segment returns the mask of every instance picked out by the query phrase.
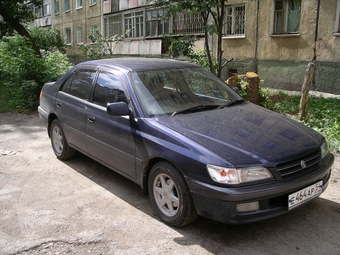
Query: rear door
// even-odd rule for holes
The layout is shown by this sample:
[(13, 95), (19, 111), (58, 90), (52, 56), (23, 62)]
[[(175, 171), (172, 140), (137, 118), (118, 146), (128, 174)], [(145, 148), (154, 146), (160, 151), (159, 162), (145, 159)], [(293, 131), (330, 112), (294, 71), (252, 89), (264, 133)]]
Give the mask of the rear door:
[(85, 127), (85, 116), (87, 107), (89, 103), (89, 99), (92, 86), (96, 76), (96, 71), (95, 67), (82, 67), (74, 72), (64, 83), (58, 93), (56, 100), (56, 112), (62, 126), (68, 144), (80, 151), (86, 152)]
[(100, 70), (94, 88), (92, 102), (88, 104), (86, 115), (86, 136), (88, 152), (98, 160), (109, 167), (132, 179), (136, 179), (135, 164), (135, 148), (134, 131), (131, 124), (134, 120), (128, 116), (112, 116), (107, 113), (106, 108), (109, 103), (120, 102), (124, 102), (128, 103), (126, 94), (124, 81), (118, 71), (106, 70)]

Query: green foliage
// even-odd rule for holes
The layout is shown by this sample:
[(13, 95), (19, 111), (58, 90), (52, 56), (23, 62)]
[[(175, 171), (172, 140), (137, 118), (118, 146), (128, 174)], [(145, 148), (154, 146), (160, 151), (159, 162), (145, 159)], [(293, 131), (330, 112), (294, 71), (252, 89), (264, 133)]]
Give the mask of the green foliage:
[(37, 57), (35, 53), (32, 49), (28, 39), (19, 35), (14, 35), (16, 36), (4, 37), (0, 44), (0, 77), (1, 81), (0, 92), (0, 109), (8, 111), (29, 111), (36, 110), (39, 102), (39, 93), (41, 88), (44, 83), (58, 79), (62, 74), (68, 70), (71, 66), (66, 56), (58, 51), (42, 51), (42, 58)]
[[(165, 42), (169, 44), (169, 55), (174, 58), (185, 57), (189, 58), (191, 62), (192, 62), (201, 66), (209, 70), (210, 70), (210, 66), (209, 62), (208, 57), (205, 50), (200, 50), (196, 51), (193, 49), (195, 42), (197, 39), (195, 36), (185, 35), (184, 36), (175, 38), (176, 37), (170, 37), (170, 36), (165, 38)], [(217, 70), (218, 66), (218, 64), (216, 60), (212, 60), (212, 66), (214, 70)]]
[(194, 53), (193, 48), (195, 41), (197, 40), (196, 37), (188, 35), (183, 35), (185, 36), (177, 38), (173, 37), (167, 37), (165, 38), (165, 42), (169, 44), (169, 55), (173, 57), (173, 58), (177, 58), (181, 56), (189, 57), (191, 58), (192, 57)]
[[(41, 0), (31, 0), (29, 1), (32, 5), (29, 5), (28, 5), (26, 0), (1, 0), (0, 3), (0, 16), (4, 17), (8, 17), (22, 24), (28, 23), (34, 20), (36, 17), (33, 11), (32, 10), (32, 6), (33, 4), (35, 6), (41, 6), (42, 2)], [(0, 39), (4, 36), (9, 35), (13, 35), (15, 30), (12, 26), (11, 24), (7, 23), (4, 19), (0, 19)]]
[[(83, 43), (78, 46), (87, 60), (93, 60), (98, 59), (111, 58), (113, 54), (113, 47), (123, 40), (125, 36), (121, 35), (115, 35), (109, 38), (106, 37), (101, 34), (99, 30), (96, 30), (94, 35), (90, 34), (89, 33), (88, 37), (91, 41), (91, 43), (89, 44), (83, 44)], [(127, 34), (131, 31), (127, 30), (126, 32)]]
[(34, 41), (39, 48), (40, 50), (51, 51), (55, 51), (57, 50), (63, 53), (66, 53), (66, 45), (64, 40), (61, 35), (59, 30), (53, 27), (48, 29), (43, 29), (39, 27), (35, 26), (31, 28), (30, 27), (29, 32)]

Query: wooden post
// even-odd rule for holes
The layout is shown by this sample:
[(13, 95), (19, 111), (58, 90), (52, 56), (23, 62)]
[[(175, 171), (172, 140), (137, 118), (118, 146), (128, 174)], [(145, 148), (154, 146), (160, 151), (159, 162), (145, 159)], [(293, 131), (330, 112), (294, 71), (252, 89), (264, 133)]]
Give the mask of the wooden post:
[(250, 95), (249, 101), (255, 104), (259, 105), (260, 101), (259, 95), (258, 90), (259, 92), (259, 84), (260, 80), (259, 75), (253, 72), (248, 72), (247, 71), (246, 76), (249, 81)]
[(315, 62), (314, 60), (310, 62), (309, 63), (306, 70), (306, 71), (303, 84), (302, 86), (300, 104), (299, 110), (300, 116), (300, 120), (305, 120), (307, 116), (308, 102), (308, 97), (310, 86), (312, 82), (314, 76), (315, 66)]

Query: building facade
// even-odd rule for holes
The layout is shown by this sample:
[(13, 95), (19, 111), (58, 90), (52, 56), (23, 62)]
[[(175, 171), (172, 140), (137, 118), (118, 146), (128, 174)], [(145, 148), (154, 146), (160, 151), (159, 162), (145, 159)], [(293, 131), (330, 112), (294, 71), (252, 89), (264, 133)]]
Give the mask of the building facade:
[(33, 5), (33, 10), (37, 18), (33, 23), (32, 25), (38, 26), (41, 27), (49, 27), (52, 25), (51, 8), (51, 0), (41, 0), (41, 6), (38, 7), (34, 6)]
[[(103, 3), (104, 36), (111, 37), (115, 35), (124, 35), (124, 41), (114, 46), (114, 54), (143, 55), (161, 55), (167, 52), (167, 43), (166, 36), (195, 35), (202, 39), (204, 32), (204, 28), (202, 20), (198, 13), (191, 13), (183, 12), (171, 17), (166, 17), (167, 9), (156, 7), (150, 4), (145, 0), (105, 0)], [(204, 41), (200, 39), (197, 43), (197, 47), (203, 47)]]
[(226, 22), (223, 39), (224, 58), (228, 59), (233, 58), (234, 60), (228, 64), (224, 72), (226, 76), (237, 73), (241, 74), (251, 70), (257, 72), (263, 81), (264, 86), (275, 88), (293, 90), (301, 90), (307, 66), (310, 61), (316, 59), (316, 68), (313, 89), (325, 92), (340, 94), (340, 23), (339, 19), (340, 13), (340, 0), (265, 0), (249, 1), (229, 0), (226, 13)]
[(50, 0), (52, 7), (51, 11), (52, 15), (52, 23), (55, 28), (59, 29), (61, 33), (64, 37), (67, 45), (67, 55), (71, 57), (76, 62), (80, 61), (79, 57), (82, 53), (78, 46), (79, 44), (84, 43), (90, 43), (90, 40), (88, 38), (88, 34), (94, 34), (96, 29), (101, 29), (102, 25), (102, 7), (101, 0)]
[[(292, 90), (300, 90), (308, 63), (314, 59), (316, 63), (315, 77), (312, 89), (331, 93), (340, 94), (340, 0), (227, 0), (225, 19), (223, 31), (223, 56), (225, 60), (233, 58), (232, 62), (228, 63), (223, 70), (222, 76), (223, 80), (235, 74), (243, 74), (248, 71), (253, 71), (258, 73), (263, 81), (263, 85), (269, 87)], [(79, 43), (90, 43), (87, 35), (99, 29), (106, 38), (121, 34), (125, 37), (122, 43), (112, 45), (114, 54), (144, 56), (148, 55), (159, 56), (167, 52), (167, 36), (195, 35), (199, 38), (196, 47), (204, 49), (203, 37), (204, 27), (199, 14), (183, 12), (171, 17), (166, 16), (167, 9), (156, 7), (145, 0), (43, 0), (43, 9), (40, 23), (45, 24), (50, 23), (61, 31), (66, 40), (67, 45), (67, 54), (76, 58), (82, 54), (78, 47)], [(211, 43), (216, 54), (217, 39), (213, 36)], [(46, 22), (45, 13), (50, 12), (51, 20)]]

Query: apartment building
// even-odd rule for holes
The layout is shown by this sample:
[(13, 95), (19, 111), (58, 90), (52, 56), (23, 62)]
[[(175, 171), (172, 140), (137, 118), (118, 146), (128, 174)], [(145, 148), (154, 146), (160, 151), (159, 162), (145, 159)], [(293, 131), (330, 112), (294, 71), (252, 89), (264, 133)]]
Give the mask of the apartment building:
[[(202, 19), (198, 13), (191, 13), (183, 12), (171, 17), (166, 16), (167, 8), (158, 8), (150, 4), (145, 0), (105, 0), (103, 3), (103, 19), (104, 23), (103, 27), (105, 36), (110, 37), (116, 35), (124, 35), (125, 39), (124, 42), (114, 45), (114, 54), (153, 55), (160, 55), (167, 52), (167, 41), (163, 38), (168, 35), (174, 36), (189, 35), (196, 35), (198, 38), (203, 38), (204, 30)], [(197, 42), (196, 47), (203, 48), (204, 42), (202, 39)]]
[(79, 44), (84, 43), (88, 43), (90, 42), (87, 35), (91, 33), (93, 34), (96, 29), (101, 29), (102, 15), (102, 0), (43, 0), (46, 1), (51, 1), (51, 5), (52, 23), (54, 27), (60, 30), (65, 39), (67, 46), (67, 53), (76, 63), (82, 59), (80, 57), (82, 53), (78, 46)]
[(33, 9), (34, 12), (37, 17), (36, 21), (35, 19), (32, 25), (38, 26), (41, 27), (49, 27), (52, 25), (51, 8), (51, 0), (41, 0), (41, 6), (37, 7), (38, 6), (34, 6)]
[[(300, 90), (302, 85), (307, 65), (311, 60), (316, 59), (316, 71), (313, 89), (333, 93), (340, 94), (340, 0), (228, 0), (226, 8), (225, 21), (223, 32), (223, 56), (226, 60), (233, 58), (233, 61), (227, 64), (224, 69), (222, 75), (224, 79), (235, 74), (243, 74), (248, 71), (254, 71), (258, 73), (263, 81), (264, 86), (283, 89)], [(200, 39), (197, 43), (197, 48), (204, 48), (204, 28), (199, 14), (183, 12), (171, 17), (166, 16), (166, 9), (156, 7), (145, 0), (43, 0), (43, 10), (41, 16), (41, 24), (51, 24), (61, 31), (68, 45), (67, 52), (68, 56), (75, 56), (75, 63), (82, 52), (76, 47), (81, 43), (89, 43), (87, 35), (97, 29), (101, 30), (104, 36), (124, 35), (124, 41), (118, 44), (113, 44), (114, 53), (118, 55), (146, 55), (159, 56), (166, 53), (168, 45), (164, 39), (167, 35), (178, 36), (188, 34), (195, 35)], [(216, 53), (217, 39), (213, 36), (210, 42), (213, 47), (213, 53)], [(45, 20), (50, 9), (51, 22)]]
[(264, 81), (263, 85), (274, 88), (294, 90), (301, 90), (307, 65), (311, 60), (316, 59), (316, 67), (314, 85), (312, 89), (331, 93), (340, 94), (340, 0), (260, 0), (251, 1), (229, 0), (226, 12), (225, 26), (223, 40), (224, 57), (228, 59), (233, 58), (232, 62), (228, 64), (223, 73), (227, 76), (234, 73), (242, 74), (250, 70), (257, 72)]

